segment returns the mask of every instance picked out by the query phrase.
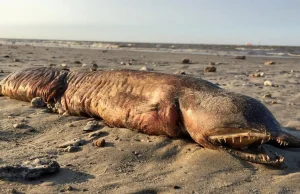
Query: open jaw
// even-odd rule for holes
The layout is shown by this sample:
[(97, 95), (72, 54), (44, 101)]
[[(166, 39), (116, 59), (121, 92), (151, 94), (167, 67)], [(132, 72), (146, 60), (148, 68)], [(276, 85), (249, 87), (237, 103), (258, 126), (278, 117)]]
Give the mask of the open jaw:
[(269, 153), (265, 153), (261, 145), (271, 140), (276, 140), (279, 145), (283, 146), (287, 146), (288, 142), (282, 141), (273, 136), (269, 133), (265, 132), (265, 133), (252, 129), (247, 131), (243, 130), (239, 132), (235, 133), (228, 133), (224, 134), (212, 135), (208, 136), (208, 140), (215, 146), (220, 148), (241, 159), (256, 163), (265, 164), (275, 166), (279, 166), (284, 162), (284, 157), (280, 156), (276, 154)]

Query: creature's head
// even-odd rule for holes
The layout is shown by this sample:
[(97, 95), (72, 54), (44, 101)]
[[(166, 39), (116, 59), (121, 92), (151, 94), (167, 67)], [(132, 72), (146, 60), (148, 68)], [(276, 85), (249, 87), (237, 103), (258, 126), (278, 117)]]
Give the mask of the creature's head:
[[(280, 126), (270, 111), (261, 103), (253, 98), (221, 90), (207, 93), (194, 93), (191, 95), (187, 95), (181, 102), (181, 108), (186, 129), (189, 134), (196, 142), (205, 147), (216, 148), (223, 148), (230, 151), (231, 153), (250, 161), (262, 163), (272, 163), (273, 159), (275, 163), (281, 163), (284, 159), (279, 157), (273, 158), (265, 154), (254, 154), (249, 152), (253, 147), (258, 147), (262, 144), (278, 136), (280, 132)], [(286, 142), (281, 142), (282, 144), (286, 144)]]

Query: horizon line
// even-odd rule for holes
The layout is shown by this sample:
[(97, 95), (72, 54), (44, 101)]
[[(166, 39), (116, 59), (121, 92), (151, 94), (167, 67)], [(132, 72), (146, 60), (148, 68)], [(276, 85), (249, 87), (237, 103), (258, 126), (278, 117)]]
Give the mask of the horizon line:
[(171, 44), (182, 45), (219, 45), (238, 46), (255, 47), (259, 46), (263, 46), (270, 47), (270, 46), (277, 47), (283, 47), (281, 46), (288, 47), (300, 47), (300, 45), (285, 45), (259, 44), (253, 44), (249, 45), (245, 44), (234, 44), (214, 43), (195, 43), (181, 42), (175, 43), (177, 42), (158, 42), (152, 41), (154, 42), (138, 41), (110, 41), (94, 40), (80, 39), (76, 40), (72, 39), (60, 39), (50, 38), (46, 39), (42, 38), (4, 38), (0, 37), (0, 40), (38, 40), (45, 41), (49, 40), (56, 41), (64, 41), (83, 42), (90, 42), (109, 43), (115, 43), (142, 44), (168, 44), (173, 45)]

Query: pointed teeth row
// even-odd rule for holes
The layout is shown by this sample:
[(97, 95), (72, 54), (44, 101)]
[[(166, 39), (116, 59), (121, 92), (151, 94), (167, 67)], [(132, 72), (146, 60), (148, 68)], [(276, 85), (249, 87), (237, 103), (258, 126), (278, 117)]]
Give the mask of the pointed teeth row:
[(257, 140), (261, 139), (261, 144), (262, 144), (270, 140), (272, 138), (268, 136), (265, 138), (263, 138), (255, 136), (245, 136), (241, 135), (241, 136), (228, 137), (224, 136), (214, 137), (209, 137), (211, 138), (209, 139), (216, 140), (220, 143), (222, 143), (222, 140), (225, 144), (227, 142), (225, 141), (231, 140), (233, 144), (236, 141), (241, 143), (243, 140), (243, 138), (248, 138), (248, 140), (254, 139), (254, 140), (258, 139)]
[(262, 154), (263, 155), (259, 155), (260, 159), (266, 162), (269, 162), (270, 161), (270, 157), (268, 155)]
[(279, 139), (276, 139), (277, 143), (281, 146), (287, 146), (289, 143)]
[[(262, 154), (264, 155), (259, 155), (260, 159), (265, 162), (270, 162), (271, 160), (269, 156), (267, 155)], [(282, 163), (284, 161), (284, 157), (280, 156), (276, 156), (278, 157), (274, 160), (272, 161), (275, 161), (277, 163)]]

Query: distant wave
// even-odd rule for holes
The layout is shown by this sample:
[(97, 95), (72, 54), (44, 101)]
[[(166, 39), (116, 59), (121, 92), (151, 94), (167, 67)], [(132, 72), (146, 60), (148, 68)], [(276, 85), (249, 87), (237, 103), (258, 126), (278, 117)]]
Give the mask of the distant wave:
[(251, 51), (273, 51), (276, 49), (272, 48), (257, 48), (243, 47), (238, 47), (234, 49), (236, 49), (236, 50)]
[(300, 57), (300, 54), (287, 53), (289, 54), (286, 55), (291, 56), (295, 56)]
[(288, 53), (284, 53), (280, 52), (281, 53), (272, 52), (270, 53), (266, 53), (269, 55), (277, 56), (275, 55), (280, 56), (287, 56)]

